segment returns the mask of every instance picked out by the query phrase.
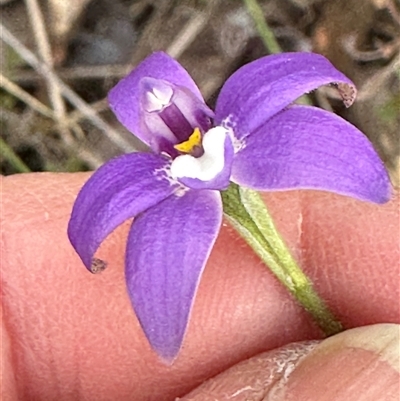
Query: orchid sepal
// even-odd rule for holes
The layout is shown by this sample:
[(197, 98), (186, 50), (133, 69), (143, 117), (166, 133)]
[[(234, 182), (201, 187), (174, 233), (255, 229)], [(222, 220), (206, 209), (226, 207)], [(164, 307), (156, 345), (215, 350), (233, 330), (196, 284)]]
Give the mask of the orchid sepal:
[(215, 121), (217, 125), (229, 124), (234, 127), (236, 136), (239, 140), (250, 134), (276, 114), (280, 112), (302, 95), (324, 85), (335, 84), (347, 108), (353, 103), (357, 93), (354, 83), (337, 69), (323, 56), (312, 53), (282, 53), (261, 58), (244, 66), (231, 75), (223, 86), (217, 100), (215, 114)]
[[(102, 241), (118, 226), (128, 219), (135, 216), (170, 196), (179, 189), (179, 183), (172, 183), (167, 173), (170, 164), (168, 159), (162, 156), (148, 153), (132, 153), (121, 156), (110, 161), (98, 169), (85, 184), (77, 196), (68, 226), (68, 236), (71, 243), (82, 260), (88, 270), (94, 272), (99, 270), (100, 261), (94, 258), (95, 252)], [(136, 176), (142, 179), (132, 182), (132, 177)]]
[(222, 208), (221, 197), (218, 191), (204, 190), (198, 193), (194, 191), (173, 195), (156, 206), (138, 216), (129, 233), (126, 256), (126, 279), (128, 291), (137, 316), (152, 347), (168, 363), (172, 363), (181, 348), (198, 285), (204, 268), (219, 231), (222, 220)]

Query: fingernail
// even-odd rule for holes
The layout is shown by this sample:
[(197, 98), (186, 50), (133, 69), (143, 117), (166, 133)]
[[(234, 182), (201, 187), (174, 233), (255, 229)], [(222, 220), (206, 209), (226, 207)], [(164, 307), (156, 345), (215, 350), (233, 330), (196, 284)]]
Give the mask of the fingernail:
[(307, 401), (313, 400), (324, 401), (399, 401), (400, 357), (399, 347), (400, 333), (400, 326), (392, 324), (380, 324), (348, 330), (323, 341), (305, 357), (301, 361), (286, 380), (282, 379), (264, 400)]

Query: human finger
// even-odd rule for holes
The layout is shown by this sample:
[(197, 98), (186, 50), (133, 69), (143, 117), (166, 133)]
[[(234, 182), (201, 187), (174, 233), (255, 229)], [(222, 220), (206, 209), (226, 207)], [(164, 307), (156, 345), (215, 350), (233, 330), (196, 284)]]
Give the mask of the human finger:
[(182, 399), (182, 401), (226, 401), (230, 400), (243, 401), (254, 399), (266, 401), (307, 401), (311, 400), (326, 401), (395, 401), (399, 398), (400, 360), (400, 330), (398, 325), (382, 324), (351, 329), (322, 341), (292, 343), (275, 350), (269, 351), (251, 358), (236, 365), (226, 371), (207, 381)]
[[(15, 383), (21, 400), (36, 393), (38, 399), (49, 399), (64, 393), (66, 398), (129, 399), (172, 399), (225, 368), (254, 354), (295, 341), (320, 337), (320, 333), (308, 316), (291, 298), (231, 228), (223, 226), (201, 282), (182, 352), (173, 367), (164, 366), (151, 350), (132, 311), (125, 289), (123, 267), (124, 246), (129, 223), (114, 232), (100, 249), (99, 256), (109, 262), (109, 268), (100, 275), (93, 276), (86, 271), (66, 238), (66, 228), (73, 202), (79, 189), (87, 178), (88, 174), (42, 174), (10, 177), (4, 180), (3, 269), (3, 298), (5, 322), (12, 349)], [(334, 195), (300, 191), (299, 192), (266, 194), (265, 199), (283, 236), (302, 266), (315, 282), (317, 289), (348, 326), (398, 320), (398, 210), (396, 202), (382, 206), (371, 205)]]

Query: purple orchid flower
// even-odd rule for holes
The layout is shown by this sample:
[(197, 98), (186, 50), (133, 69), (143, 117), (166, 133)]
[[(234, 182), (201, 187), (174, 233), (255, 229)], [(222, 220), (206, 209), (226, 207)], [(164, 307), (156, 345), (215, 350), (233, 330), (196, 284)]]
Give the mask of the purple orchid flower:
[(223, 214), (220, 191), (226, 189), (231, 181), (256, 190), (319, 189), (381, 204), (390, 198), (390, 185), (385, 169), (370, 143), (359, 130), (338, 116), (318, 108), (291, 104), (300, 96), (322, 85), (332, 83), (336, 85), (346, 105), (350, 106), (355, 96), (354, 84), (330, 64), (323, 56), (310, 53), (288, 53), (264, 57), (241, 68), (226, 81), (217, 100), (215, 114), (207, 107), (197, 86), (180, 64), (162, 52), (151, 55), (112, 89), (109, 95), (110, 105), (120, 122), (150, 147), (152, 152), (126, 154), (108, 162), (92, 175), (79, 194), (74, 206), (68, 230), (70, 240), (86, 267), (93, 272), (106, 267), (94, 255), (101, 242), (123, 221), (135, 216), (128, 238), (126, 252), (126, 278), (128, 293), (137, 316), (150, 343), (160, 356), (170, 361), (177, 355), (182, 343), (199, 280), (220, 228)]

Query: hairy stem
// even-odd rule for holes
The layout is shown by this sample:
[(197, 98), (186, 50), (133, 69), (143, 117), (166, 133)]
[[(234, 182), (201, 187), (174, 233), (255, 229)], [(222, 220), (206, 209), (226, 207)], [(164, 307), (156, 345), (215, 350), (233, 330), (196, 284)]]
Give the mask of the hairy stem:
[(302, 306), (310, 313), (317, 324), (326, 335), (332, 335), (341, 331), (342, 327), (330, 311), (325, 303), (316, 292), (311, 281), (304, 273), (291, 255), (286, 245), (276, 229), (272, 219), (263, 201), (258, 193), (252, 190), (242, 188), (235, 184), (231, 184), (227, 191), (222, 192), (225, 215), (233, 226), (263, 261), (277, 278)]

